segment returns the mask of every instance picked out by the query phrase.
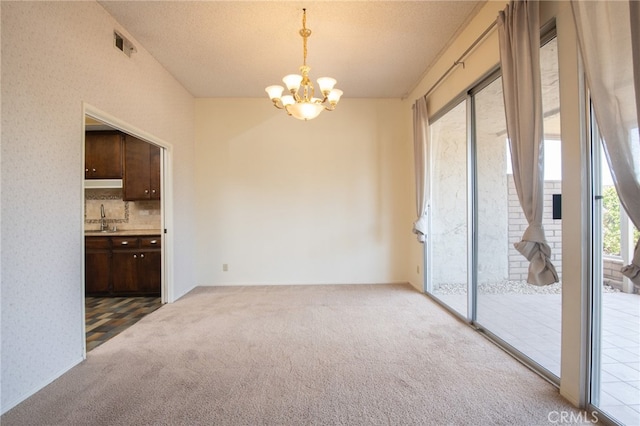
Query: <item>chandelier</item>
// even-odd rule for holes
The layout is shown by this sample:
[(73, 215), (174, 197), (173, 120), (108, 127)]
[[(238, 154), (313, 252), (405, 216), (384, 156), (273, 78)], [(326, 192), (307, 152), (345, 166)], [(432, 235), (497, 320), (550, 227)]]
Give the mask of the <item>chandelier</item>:
[(341, 90), (333, 88), (337, 81), (329, 77), (322, 77), (317, 80), (322, 97), (314, 97), (314, 87), (308, 75), (310, 68), (306, 63), (307, 55), (307, 39), (311, 34), (311, 30), (306, 28), (306, 9), (303, 9), (302, 29), (299, 32), (303, 39), (303, 64), (300, 68), (301, 75), (297, 74), (291, 74), (284, 77), (283, 80), (287, 89), (290, 94), (282, 95), (284, 88), (278, 85), (274, 85), (270, 86), (265, 89), (276, 108), (285, 110), (287, 114), (301, 120), (309, 120), (315, 118), (324, 110), (330, 111), (334, 110), (343, 93)]

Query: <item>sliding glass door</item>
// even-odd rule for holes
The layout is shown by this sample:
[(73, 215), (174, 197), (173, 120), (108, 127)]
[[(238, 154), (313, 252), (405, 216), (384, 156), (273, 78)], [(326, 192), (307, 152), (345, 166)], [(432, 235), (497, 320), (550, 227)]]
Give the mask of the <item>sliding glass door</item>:
[[(540, 287), (526, 283), (529, 263), (513, 246), (520, 240), (528, 224), (518, 200), (513, 178), (506, 132), (501, 78), (499, 78), (474, 94), (476, 158), (476, 206), (478, 250), (477, 257), (477, 308), (476, 323), (495, 337), (557, 378), (560, 374), (561, 321), (561, 283)], [(556, 38), (542, 46), (540, 53), (543, 98), (544, 156), (545, 160), (543, 225), (548, 243), (552, 251), (552, 261), (561, 279), (561, 220), (553, 215), (553, 198), (561, 195), (561, 152)]]
[[(561, 283), (540, 287), (526, 283), (529, 263), (512, 245), (520, 241), (528, 224), (518, 200), (513, 178), (505, 119), (501, 77), (496, 73), (469, 91), (464, 100), (433, 121), (431, 139), (431, 228), (426, 291), (556, 382), (560, 374), (561, 318)], [(543, 224), (552, 253), (552, 261), (561, 277), (561, 220), (553, 215), (553, 199), (561, 195), (561, 151), (559, 109), (557, 51), (554, 37), (541, 48), (541, 73), (543, 85), (544, 143), (545, 167)]]

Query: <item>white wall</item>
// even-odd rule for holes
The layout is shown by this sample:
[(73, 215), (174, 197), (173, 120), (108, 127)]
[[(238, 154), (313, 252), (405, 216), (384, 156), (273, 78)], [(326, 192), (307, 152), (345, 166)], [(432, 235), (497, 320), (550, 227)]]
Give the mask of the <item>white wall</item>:
[(2, 2), (1, 14), (2, 68), (2, 147), (1, 194), (2, 336), (2, 413), (80, 361), (83, 353), (82, 316), (82, 189), (83, 169), (82, 146), (83, 101), (173, 145), (174, 225), (175, 244), (175, 296), (181, 296), (195, 285), (194, 262), (194, 220), (193, 130), (194, 100), (138, 43), (138, 52), (129, 58), (112, 46), (113, 29), (124, 31), (96, 2)]
[[(259, 99), (200, 99), (196, 101), (196, 158), (198, 233), (198, 285), (354, 283), (407, 282), (406, 239), (411, 233), (412, 216), (407, 207), (412, 176), (407, 164), (411, 159), (411, 147), (408, 143), (399, 100), (369, 100), (344, 98), (335, 112), (324, 112), (317, 119), (307, 122), (299, 121), (274, 108), (266, 97)], [(228, 264), (230, 270), (222, 272), (222, 264)]]

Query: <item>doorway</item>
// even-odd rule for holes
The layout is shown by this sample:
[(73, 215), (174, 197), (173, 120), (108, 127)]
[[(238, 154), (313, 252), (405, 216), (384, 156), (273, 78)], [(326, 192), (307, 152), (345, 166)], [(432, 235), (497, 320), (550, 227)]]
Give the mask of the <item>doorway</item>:
[(172, 287), (170, 260), (166, 254), (172, 242), (167, 236), (167, 225), (171, 203), (171, 195), (168, 163), (171, 147), (162, 141), (86, 104), (83, 119), (83, 198), (83, 287), (83, 318), (84, 354), (110, 339), (165, 303), (171, 301)]

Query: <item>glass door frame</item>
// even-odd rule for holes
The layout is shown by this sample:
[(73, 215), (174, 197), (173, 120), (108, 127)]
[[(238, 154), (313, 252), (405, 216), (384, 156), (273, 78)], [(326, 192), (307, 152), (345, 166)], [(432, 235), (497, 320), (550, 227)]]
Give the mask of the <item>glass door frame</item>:
[(602, 302), (601, 288), (596, 287), (602, 285), (603, 268), (602, 263), (602, 189), (602, 156), (600, 134), (590, 100), (587, 106), (587, 128), (590, 147), (588, 151), (589, 171), (590, 175), (588, 191), (591, 203), (589, 207), (591, 227), (589, 238), (590, 242), (590, 251), (589, 255), (591, 263), (589, 276), (588, 307), (589, 349), (587, 353), (587, 362), (588, 370), (586, 383), (587, 387), (586, 393), (588, 403), (595, 408), (599, 401), (602, 344), (601, 339), (601, 324)]
[[(477, 145), (475, 116), (476, 106), (476, 95), (497, 79), (503, 77), (499, 66), (488, 74), (468, 92), (469, 104), (468, 110), (473, 112), (468, 122), (473, 126), (469, 131), (470, 174), (469, 185), (470, 189), (469, 201), (470, 205), (469, 209), (470, 215), (469, 224), (471, 241), (469, 246), (473, 248), (473, 252), (469, 257), (470, 278), (469, 293), (470, 307), (469, 324), (514, 357), (551, 383), (558, 387), (560, 383), (560, 377), (557, 377), (538, 362), (478, 322), (477, 314), (478, 310), (478, 293), (477, 289), (478, 279), (478, 268), (479, 226), (478, 222), (479, 212), (477, 165)], [(554, 26), (546, 30), (541, 37), (540, 48), (558, 35)]]
[(586, 128), (589, 146), (587, 156), (589, 179), (588, 191), (590, 203), (589, 209), (591, 225), (589, 236), (589, 254), (591, 264), (589, 268), (589, 285), (587, 311), (587, 326), (589, 338), (587, 340), (588, 349), (586, 353), (586, 374), (585, 387), (586, 403), (589, 413), (596, 413), (597, 417), (606, 424), (621, 424), (600, 410), (602, 359), (602, 316), (603, 310), (602, 297), (602, 288), (604, 283), (603, 268), (603, 191), (602, 180), (603, 150), (601, 136), (590, 99), (589, 90), (584, 90), (587, 94), (586, 109)]
[[(433, 252), (432, 224), (433, 210), (430, 195), (427, 205), (427, 237), (423, 249), (423, 265), (424, 277), (423, 290), (426, 295), (436, 302), (444, 307), (451, 313), (465, 322), (470, 323), (470, 315), (472, 299), (471, 293), (472, 285), (470, 269), (474, 255), (469, 249), (473, 236), (472, 225), (468, 219), (474, 215), (471, 206), (471, 192), (473, 177), (470, 171), (470, 165), (474, 159), (471, 155), (470, 147), (473, 146), (473, 140), (470, 130), (473, 117), (471, 113), (471, 91), (470, 89), (457, 96), (449, 102), (430, 118), (430, 126), (461, 104), (465, 103), (466, 122), (465, 137), (467, 178), (466, 183), (466, 203), (467, 235), (466, 241), (467, 247), (466, 259), (467, 271), (467, 283), (466, 287), (467, 297), (467, 308), (464, 315), (448, 305), (433, 292), (433, 284), (432, 267)], [(433, 145), (430, 141), (427, 147), (429, 163), (428, 170), (432, 171), (433, 153)], [(429, 180), (429, 194), (433, 194), (434, 181), (430, 176)], [(498, 68), (489, 73), (492, 74), (499, 72)]]

